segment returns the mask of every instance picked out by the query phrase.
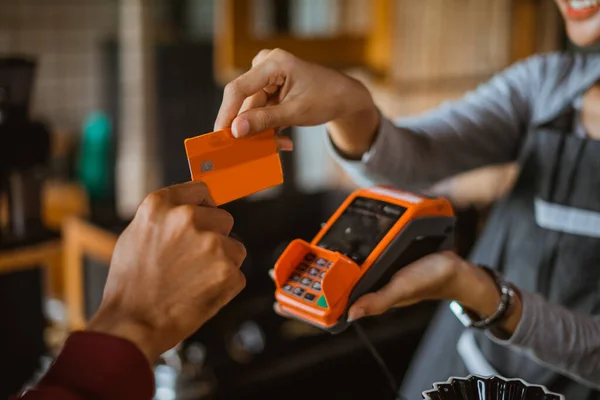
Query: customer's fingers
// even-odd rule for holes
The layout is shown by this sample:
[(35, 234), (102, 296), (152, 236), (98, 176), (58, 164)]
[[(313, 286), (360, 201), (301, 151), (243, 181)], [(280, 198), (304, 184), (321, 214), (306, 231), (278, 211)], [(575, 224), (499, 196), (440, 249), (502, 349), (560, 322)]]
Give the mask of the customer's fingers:
[(224, 246), (226, 253), (233, 262), (240, 268), (247, 255), (247, 251), (245, 247), (242, 243), (237, 240), (230, 237), (224, 236), (223, 239)]
[(165, 194), (173, 205), (194, 205), (215, 206), (215, 204), (206, 185), (200, 181), (191, 181), (185, 183), (174, 185), (161, 189), (156, 192), (160, 195)]
[(194, 225), (198, 231), (210, 231), (218, 233), (225, 236), (229, 236), (234, 224), (234, 220), (231, 214), (223, 209), (193, 206), (187, 206), (190, 207), (194, 207), (189, 210), (183, 210), (184, 213), (189, 212), (193, 214)]
[(136, 215), (145, 220), (153, 219), (165, 212), (170, 212), (172, 208), (183, 207), (191, 208), (186, 211), (177, 210), (177, 212), (187, 213), (194, 220), (195, 207), (199, 205), (213, 208), (215, 204), (205, 184), (201, 182), (188, 182), (186, 183), (172, 186), (161, 189), (151, 193), (146, 197), (138, 209)]

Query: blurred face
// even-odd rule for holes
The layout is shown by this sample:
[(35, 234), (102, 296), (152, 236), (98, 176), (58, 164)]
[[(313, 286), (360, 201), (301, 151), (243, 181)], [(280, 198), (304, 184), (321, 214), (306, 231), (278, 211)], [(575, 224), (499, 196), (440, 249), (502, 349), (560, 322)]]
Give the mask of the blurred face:
[(579, 46), (590, 46), (600, 40), (600, 0), (555, 0), (558, 5), (565, 20), (567, 32), (569, 37), (573, 43)]

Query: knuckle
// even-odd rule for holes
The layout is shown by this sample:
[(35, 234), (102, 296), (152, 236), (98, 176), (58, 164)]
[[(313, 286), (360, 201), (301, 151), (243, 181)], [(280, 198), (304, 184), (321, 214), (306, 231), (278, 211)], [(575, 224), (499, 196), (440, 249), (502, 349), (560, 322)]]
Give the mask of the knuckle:
[(288, 52), (280, 48), (276, 48), (271, 51), (270, 56), (275, 59), (280, 59), (278, 60), (284, 61), (289, 58), (293, 56)]
[(261, 129), (267, 129), (267, 128), (272, 126), (273, 119), (270, 113), (263, 109), (258, 109), (256, 112), (256, 117)]
[(140, 210), (147, 216), (152, 216), (154, 213), (168, 202), (168, 196), (165, 190), (162, 189), (157, 191), (153, 192), (146, 196), (141, 205)]
[(443, 251), (443, 252), (439, 254), (440, 258), (440, 266), (446, 270), (449, 270), (455, 267), (457, 263), (460, 259), (454, 252), (450, 251)]
[(452, 262), (456, 261), (459, 257), (454, 252), (449, 250), (446, 250), (439, 254), (441, 254), (447, 262)]
[(252, 64), (255, 65), (262, 60), (267, 57), (268, 57), (272, 50), (268, 49), (263, 49), (258, 52), (258, 53), (253, 59)]
[(239, 249), (239, 264), (241, 265), (246, 258), (247, 256), (247, 251), (246, 247), (242, 244), (240, 244)]
[(296, 65), (298, 59), (292, 54), (284, 50), (280, 49), (276, 49), (271, 52), (271, 57), (278, 62), (282, 69), (286, 70), (290, 69)]
[(226, 85), (224, 89), (224, 93), (226, 97), (232, 97), (236, 96), (240, 93), (239, 86), (237, 79), (230, 82)]
[(281, 67), (281, 63), (273, 59), (267, 58), (262, 65), (263, 70), (264, 69), (265, 73), (271, 77), (271, 80), (280, 73)]
[(201, 237), (201, 241), (206, 252), (214, 256), (220, 256), (224, 255), (222, 239), (221, 236), (214, 232), (205, 232)]
[(235, 270), (230, 261), (223, 261), (217, 264), (217, 269), (215, 272), (215, 278), (219, 285), (232, 281), (232, 277), (234, 274)]
[(238, 269), (236, 275), (235, 273), (235, 278), (234, 282), (236, 287), (236, 291), (238, 292), (245, 288), (247, 283), (245, 275), (240, 271)]
[(185, 184), (190, 184), (196, 186), (194, 187), (198, 187), (198, 191), (208, 194), (209, 192), (208, 186), (207, 186), (205, 182), (201, 181), (192, 181)]
[(224, 227), (228, 229), (226, 230), (231, 230), (234, 224), (234, 219), (232, 215), (228, 212), (224, 210), (220, 209), (217, 210), (221, 211), (223, 222)]
[(182, 205), (173, 209), (170, 214), (178, 223), (182, 223), (186, 225), (193, 224), (195, 219), (196, 212), (196, 208), (191, 205)]

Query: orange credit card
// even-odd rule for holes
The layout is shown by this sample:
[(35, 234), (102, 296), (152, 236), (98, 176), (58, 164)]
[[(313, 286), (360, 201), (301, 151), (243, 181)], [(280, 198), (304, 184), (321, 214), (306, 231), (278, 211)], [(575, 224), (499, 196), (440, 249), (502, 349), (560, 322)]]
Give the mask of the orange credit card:
[(232, 134), (230, 128), (190, 138), (184, 141), (191, 174), (192, 181), (203, 181), (208, 187), (213, 199), (218, 206), (283, 183), (283, 173), (274, 131), (270, 130), (252, 136), (236, 139)]

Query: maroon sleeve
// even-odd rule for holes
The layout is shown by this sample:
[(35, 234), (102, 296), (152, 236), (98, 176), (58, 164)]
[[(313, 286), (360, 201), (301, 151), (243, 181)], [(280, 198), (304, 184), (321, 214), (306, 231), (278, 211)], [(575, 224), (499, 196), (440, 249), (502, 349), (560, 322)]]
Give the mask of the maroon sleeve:
[(54, 363), (38, 385), (21, 394), (17, 399), (30, 400), (42, 400), (55, 399), (68, 400), (105, 399), (152, 400), (154, 393), (154, 378), (148, 361), (138, 348), (132, 343), (124, 339), (104, 334), (92, 332), (78, 332), (72, 334), (67, 340), (63, 349)]

